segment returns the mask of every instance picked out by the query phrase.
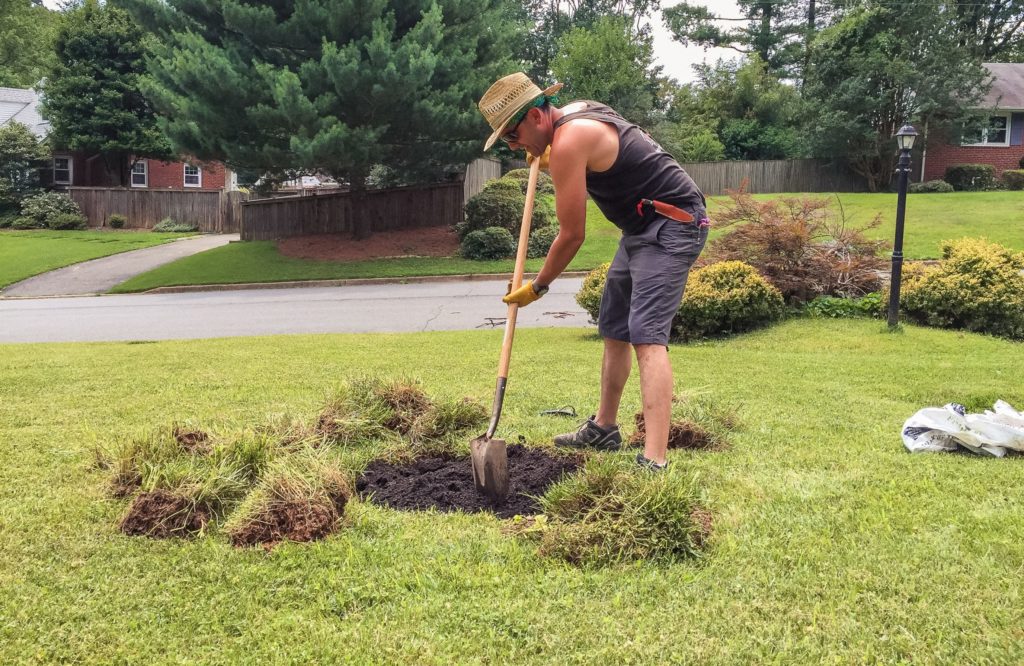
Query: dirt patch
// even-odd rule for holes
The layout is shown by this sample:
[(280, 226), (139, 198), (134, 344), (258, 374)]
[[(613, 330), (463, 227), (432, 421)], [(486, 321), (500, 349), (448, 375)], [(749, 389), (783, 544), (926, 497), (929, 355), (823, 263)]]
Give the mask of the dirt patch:
[[(716, 450), (722, 448), (712, 434), (700, 426), (688, 420), (675, 420), (670, 423), (668, 442), (668, 449), (677, 449)], [(634, 447), (643, 447), (645, 438), (645, 420), (642, 412), (637, 412), (634, 418), (636, 429), (628, 441), (628, 445)]]
[(407, 464), (396, 464), (378, 460), (370, 463), (356, 484), (360, 496), (378, 504), (404, 510), (422, 510), (434, 508), (440, 511), (462, 511), (469, 512), (492, 511), (499, 517), (508, 518), (517, 515), (531, 515), (541, 512), (536, 498), (543, 494), (548, 487), (563, 476), (576, 470), (582, 464), (579, 458), (554, 454), (516, 444), (508, 447), (508, 461), (510, 484), (508, 497), (500, 507), (494, 507), (485, 496), (478, 494), (474, 486), (469, 458), (437, 457), (424, 457)]
[(111, 479), (108, 487), (109, 493), (112, 497), (119, 499), (125, 499), (136, 492), (140, 488), (142, 480), (140, 475), (133, 473), (131, 474), (120, 474), (116, 475)]
[(698, 530), (694, 537), (694, 542), (697, 548), (701, 548), (705, 546), (711, 535), (713, 527), (713, 514), (705, 508), (696, 508), (691, 511), (690, 516)]
[(236, 546), (262, 545), (268, 549), (285, 540), (301, 542), (308, 542), (322, 539), (332, 532), (345, 506), (345, 499), (335, 500), (333, 504), (298, 500), (291, 500), (275, 504), (265, 514), (258, 516), (248, 523), (230, 534), (232, 544)]
[(120, 523), (120, 530), (128, 535), (158, 538), (187, 537), (201, 530), (209, 520), (210, 512), (204, 507), (198, 506), (186, 497), (164, 490), (156, 490), (139, 494)]
[(398, 257), (439, 257), (452, 256), (459, 247), (458, 236), (448, 227), (440, 226), (378, 232), (362, 240), (354, 240), (350, 234), (322, 234), (283, 239), (278, 242), (278, 251), (285, 256), (322, 261), (351, 261)]
[(209, 435), (205, 431), (194, 429), (189, 429), (178, 426), (174, 426), (173, 431), (174, 438), (185, 451), (192, 453), (203, 455), (210, 453), (212, 449), (209, 439)]
[(415, 387), (396, 384), (380, 392), (380, 396), (394, 414), (383, 424), (385, 428), (404, 434), (408, 434), (414, 422), (430, 408), (431, 402), (424, 392)]

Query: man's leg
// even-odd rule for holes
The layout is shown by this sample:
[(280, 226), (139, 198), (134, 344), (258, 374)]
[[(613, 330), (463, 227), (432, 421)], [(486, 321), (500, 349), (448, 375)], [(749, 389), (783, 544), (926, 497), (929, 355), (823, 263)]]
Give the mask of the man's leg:
[(636, 344), (635, 348), (638, 361), (645, 428), (644, 457), (657, 464), (664, 464), (666, 459), (674, 382), (667, 346), (658, 344)]
[(631, 345), (626, 342), (605, 337), (601, 379), (601, 391), (599, 408), (595, 418), (596, 423), (603, 428), (608, 428), (617, 424), (617, 419), (621, 397), (631, 371), (632, 361)]

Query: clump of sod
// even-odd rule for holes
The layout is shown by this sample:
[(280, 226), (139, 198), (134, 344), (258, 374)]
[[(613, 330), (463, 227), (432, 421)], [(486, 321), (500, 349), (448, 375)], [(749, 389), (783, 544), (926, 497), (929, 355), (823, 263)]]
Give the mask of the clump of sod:
[[(721, 450), (729, 447), (729, 437), (738, 425), (738, 420), (734, 409), (715, 405), (705, 397), (678, 397), (673, 397), (668, 442), (669, 449)], [(634, 417), (635, 429), (628, 441), (629, 446), (643, 446), (646, 434), (643, 412), (637, 412)]]
[(652, 560), (675, 561), (696, 557), (705, 545), (711, 529), (710, 514), (705, 507), (697, 480), (686, 476), (675, 467), (656, 474), (637, 469), (635, 464), (620, 457), (592, 458), (583, 470), (551, 487), (540, 500), (544, 515), (531, 519), (518, 519), (509, 526), (509, 531), (537, 540), (541, 555), (559, 558), (577, 565), (603, 565), (634, 560)]
[(387, 437), (389, 433), (407, 434), (417, 418), (430, 408), (431, 401), (415, 381), (404, 379), (388, 380), (372, 377), (359, 377), (344, 383), (328, 399), (317, 420), (314, 430), (332, 444), (349, 445)]
[(143, 484), (145, 474), (155, 466), (174, 459), (182, 454), (182, 450), (170, 429), (160, 429), (117, 439), (110, 448), (96, 449), (97, 466), (103, 469), (110, 469), (113, 473), (109, 483), (109, 493), (116, 498), (125, 498), (135, 493)]
[(204, 455), (210, 453), (212, 449), (212, 444), (210, 440), (210, 435), (206, 431), (186, 425), (174, 424), (172, 427), (172, 435), (184, 451), (200, 455)]
[(234, 546), (262, 545), (269, 548), (284, 540), (297, 541), (314, 541), (325, 537), (334, 530), (352, 493), (348, 474), (321, 450), (308, 448), (276, 460), (253, 490), (225, 523), (224, 529)]
[(149, 536), (155, 538), (186, 537), (202, 531), (210, 521), (218, 519), (235, 503), (242, 498), (250, 485), (240, 470), (225, 462), (215, 465), (203, 458), (181, 457), (156, 464), (144, 463), (142, 492), (137, 495), (120, 523), (120, 528), (125, 534)]

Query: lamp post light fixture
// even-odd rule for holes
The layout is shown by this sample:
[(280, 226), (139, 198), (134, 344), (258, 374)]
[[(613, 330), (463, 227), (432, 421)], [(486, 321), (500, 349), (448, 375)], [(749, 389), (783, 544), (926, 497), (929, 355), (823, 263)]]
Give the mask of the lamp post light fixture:
[(911, 152), (915, 139), (918, 135), (914, 127), (908, 124), (901, 127), (895, 136), (900, 151), (897, 169), (898, 177), (898, 191), (896, 225), (896, 233), (892, 258), (890, 289), (890, 296), (888, 310), (888, 325), (891, 330), (898, 326), (898, 315), (903, 257), (903, 239), (906, 197), (911, 161)]

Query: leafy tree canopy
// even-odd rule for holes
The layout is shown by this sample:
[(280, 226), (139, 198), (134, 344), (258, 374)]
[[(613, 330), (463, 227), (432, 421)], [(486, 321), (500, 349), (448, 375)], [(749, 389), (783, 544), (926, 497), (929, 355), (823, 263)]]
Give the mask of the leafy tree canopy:
[(46, 9), (39, 0), (0, 0), (0, 87), (28, 88), (37, 85), (55, 59), (53, 44), (60, 17), (59, 13)]
[(42, 113), (51, 124), (51, 140), (56, 147), (104, 155), (108, 167), (117, 173), (122, 185), (126, 184), (128, 170), (135, 157), (169, 159), (173, 157), (170, 145), (158, 126), (154, 112), (145, 96), (140, 91), (140, 78), (145, 70), (146, 39), (143, 31), (127, 13), (115, 7), (89, 0), (80, 7), (69, 11), (58, 32), (55, 45), (56, 59), (42, 88)]
[(39, 169), (45, 165), (49, 153), (44, 142), (40, 141), (28, 127), (18, 122), (10, 122), (0, 126), (0, 213), (16, 209), (22, 198), (36, 190), (39, 185)]

